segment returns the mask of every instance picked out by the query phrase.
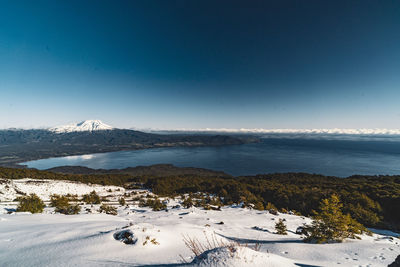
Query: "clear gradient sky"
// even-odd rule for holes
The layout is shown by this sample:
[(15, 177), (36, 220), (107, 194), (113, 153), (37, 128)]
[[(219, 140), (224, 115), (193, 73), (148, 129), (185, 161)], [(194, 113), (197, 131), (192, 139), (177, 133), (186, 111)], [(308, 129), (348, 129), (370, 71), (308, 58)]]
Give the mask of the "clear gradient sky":
[(0, 0), (0, 127), (35, 127), (52, 126), (88, 119), (99, 119), (115, 127), (193, 128), (400, 128), (400, 1), (204, 1), (97, 1), (34, 1)]

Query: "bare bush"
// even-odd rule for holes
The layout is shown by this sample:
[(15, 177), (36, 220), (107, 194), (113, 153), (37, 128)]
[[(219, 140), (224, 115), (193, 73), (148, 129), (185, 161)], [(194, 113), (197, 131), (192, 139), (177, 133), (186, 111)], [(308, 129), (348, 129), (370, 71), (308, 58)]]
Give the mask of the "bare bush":
[[(222, 247), (227, 248), (230, 252), (231, 256), (233, 257), (238, 248), (243, 247), (248, 247), (248, 244), (242, 244), (238, 242), (230, 241), (225, 241), (217, 237), (215, 233), (212, 233), (211, 236), (207, 235), (205, 231), (204, 234), (205, 240), (201, 241), (195, 237), (191, 237), (187, 235), (183, 235), (183, 240), (187, 248), (194, 254), (196, 258), (201, 258), (204, 252), (218, 248)], [(252, 249), (259, 251), (261, 246), (258, 242)], [(183, 262), (187, 263), (181, 254), (180, 256)]]

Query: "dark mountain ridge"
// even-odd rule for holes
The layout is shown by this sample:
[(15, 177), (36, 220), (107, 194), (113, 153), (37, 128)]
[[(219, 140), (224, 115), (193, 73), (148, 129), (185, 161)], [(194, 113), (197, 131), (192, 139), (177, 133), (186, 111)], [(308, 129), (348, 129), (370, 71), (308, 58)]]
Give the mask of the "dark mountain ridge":
[(132, 150), (159, 147), (188, 146), (206, 146), (237, 145), (252, 142), (257, 142), (258, 138), (250, 136), (203, 135), (168, 135), (148, 133), (132, 130), (119, 129), (62, 133), (57, 133), (47, 130), (38, 129), (28, 130), (9, 129), (7, 130), (0, 130), (0, 165), (7, 166), (14, 166), (18, 163), (30, 160), (54, 157), (116, 151), (125, 150)]
[(133, 177), (140, 176), (163, 177), (164, 176), (188, 176), (211, 177), (233, 177), (221, 171), (216, 171), (202, 168), (188, 167), (177, 167), (171, 164), (154, 164), (156, 165), (144, 166), (129, 167), (122, 169), (94, 169), (86, 167), (80, 166), (63, 166), (51, 168), (46, 170), (52, 172), (66, 174), (125, 174), (133, 176)]

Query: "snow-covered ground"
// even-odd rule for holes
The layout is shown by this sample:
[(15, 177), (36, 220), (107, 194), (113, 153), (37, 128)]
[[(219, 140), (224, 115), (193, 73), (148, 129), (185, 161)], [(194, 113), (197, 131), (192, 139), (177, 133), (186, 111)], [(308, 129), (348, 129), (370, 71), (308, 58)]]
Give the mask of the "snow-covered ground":
[(55, 194), (63, 195), (68, 194), (82, 196), (83, 194), (87, 194), (94, 190), (101, 196), (109, 195), (109, 190), (124, 193), (125, 189), (121, 187), (111, 186), (91, 185), (69, 181), (53, 180), (48, 180), (32, 179), (28, 178), (16, 180), (4, 179), (0, 179), (0, 202), (11, 201), (15, 200), (18, 196), (22, 196), (22, 193), (29, 194), (34, 193), (38, 195), (42, 200), (46, 201), (50, 199), (50, 195)]
[[(75, 215), (55, 214), (53, 208), (45, 208), (44, 214), (15, 213), (16, 203), (10, 202), (0, 202), (0, 233), (0, 266), (106, 266), (179, 265), (216, 266), (386, 266), (393, 261), (400, 252), (400, 242), (398, 238), (385, 235), (362, 236), (362, 240), (346, 240), (342, 243), (320, 245), (303, 243), (302, 238), (294, 233), (297, 227), (310, 222), (309, 218), (286, 214), (273, 215), (267, 212), (235, 207), (225, 207), (220, 211), (195, 208), (172, 208), (180, 203), (180, 199), (169, 199), (168, 211), (153, 211), (149, 208), (138, 207), (131, 199), (139, 194), (116, 187), (89, 186), (78, 183), (55, 181), (38, 183), (34, 189), (30, 180), (13, 180), (13, 186), (18, 186), (19, 192), (29, 193), (34, 192), (46, 199), (50, 193), (81, 195), (95, 190), (103, 196), (112, 195), (109, 199), (113, 201), (127, 193), (133, 197), (125, 197), (129, 206), (118, 206), (118, 216), (97, 213), (99, 205), (83, 205), (81, 214)], [(206, 244), (215, 239), (226, 244), (230, 242), (238, 242), (243, 245), (234, 249), (220, 248), (213, 249), (203, 254), (201, 259), (193, 259), (194, 254), (185, 246), (184, 237), (197, 238), (200, 243)], [(128, 245), (114, 239), (114, 233), (130, 229), (137, 243)], [(274, 226), (279, 218), (285, 219), (288, 229), (288, 235), (284, 236), (275, 234)], [(19, 194), (8, 193), (6, 200), (14, 198)], [(4, 193), (5, 182), (0, 184), (0, 192)], [(256, 243), (260, 245), (259, 251), (254, 250)]]

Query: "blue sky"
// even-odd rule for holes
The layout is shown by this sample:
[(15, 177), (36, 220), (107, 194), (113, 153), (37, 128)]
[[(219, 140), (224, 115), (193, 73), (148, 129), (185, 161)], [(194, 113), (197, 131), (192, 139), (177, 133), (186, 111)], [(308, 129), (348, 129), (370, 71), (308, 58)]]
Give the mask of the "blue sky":
[(87, 119), (100, 119), (115, 127), (192, 128), (400, 128), (400, 2), (394, 1), (261, 1), (126, 1), (0, 1), (0, 127), (34, 127), (51, 126)]

